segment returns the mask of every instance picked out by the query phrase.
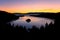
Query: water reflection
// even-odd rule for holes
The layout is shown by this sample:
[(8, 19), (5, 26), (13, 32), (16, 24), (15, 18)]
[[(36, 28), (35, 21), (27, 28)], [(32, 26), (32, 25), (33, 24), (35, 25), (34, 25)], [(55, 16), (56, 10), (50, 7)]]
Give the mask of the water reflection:
[[(47, 22), (48, 26), (52, 21), (52, 24), (54, 24), (54, 20), (46, 18), (36, 17), (29, 16), (25, 16), (23, 17), (19, 17), (19, 19), (14, 21), (9, 22), (12, 24), (10, 25), (19, 26), (25, 26), (27, 28), (32, 28), (32, 26), (35, 26), (39, 28), (39, 27), (43, 25), (44, 27)], [(25, 21), (28, 19), (32, 20), (29, 22), (29, 23)]]

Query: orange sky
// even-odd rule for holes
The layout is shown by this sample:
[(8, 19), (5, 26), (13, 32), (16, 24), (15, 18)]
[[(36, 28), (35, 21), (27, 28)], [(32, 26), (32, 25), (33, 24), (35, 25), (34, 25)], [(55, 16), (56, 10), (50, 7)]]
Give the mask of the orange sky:
[[(5, 0), (3, 5), (3, 2), (0, 1), (1, 2), (0, 6), (0, 10), (1, 10), (14, 13), (15, 12), (21, 13), (34, 12), (60, 12), (60, 1), (58, 0), (54, 0), (56, 1), (53, 0), (53, 1), (52, 3), (52, 0), (50, 2), (50, 0), (46, 1), (48, 0), (44, 1), (44, 0), (40, 2), (41, 1), (34, 0), (36, 1), (30, 1), (24, 0), (26, 1), (22, 0), (24, 1), (20, 0), (22, 1), (20, 2), (16, 0), (12, 2), (11, 0), (11, 2), (6, 0), (6, 2)], [(16, 1), (18, 2), (15, 2)]]

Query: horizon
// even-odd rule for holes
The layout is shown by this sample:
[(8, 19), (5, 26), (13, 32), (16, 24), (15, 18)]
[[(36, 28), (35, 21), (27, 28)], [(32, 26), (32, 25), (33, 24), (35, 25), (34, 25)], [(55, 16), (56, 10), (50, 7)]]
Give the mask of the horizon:
[(0, 10), (6, 11), (12, 13), (23, 13), (36, 12), (48, 12), (55, 13), (60, 12), (60, 0), (0, 0)]
[(33, 11), (23, 12), (16, 12), (18, 11), (13, 12), (9, 11), (1, 10), (0, 11), (3, 11), (11, 13), (24, 13), (22, 14), (27, 13), (33, 13), (38, 12), (36, 13), (40, 12), (41, 14), (41, 12), (46, 13), (59, 13), (60, 11), (60, 10), (58, 11), (59, 10), (55, 10), (49, 11), (52, 9), (48, 10), (46, 9), (44, 10), (37, 11)]
[(24, 13), (20, 12), (10, 12), (2, 10), (0, 10), (1, 13), (1, 11), (4, 12), (10, 13), (13, 14), (15, 13), (20, 14), (18, 13), (22, 14), (33, 13), (60, 13), (60, 12), (28, 12)]

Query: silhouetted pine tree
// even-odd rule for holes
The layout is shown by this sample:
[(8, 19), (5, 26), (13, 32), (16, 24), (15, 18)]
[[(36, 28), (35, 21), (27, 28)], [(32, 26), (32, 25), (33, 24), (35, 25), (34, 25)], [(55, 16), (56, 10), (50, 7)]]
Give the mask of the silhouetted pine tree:
[(51, 32), (55, 32), (55, 28), (53, 23), (52, 25), (52, 22), (51, 22), (48, 27), (50, 33)]
[(35, 27), (37, 26), (32, 26), (31, 30), (30, 28), (29, 31), (30, 32), (39, 32), (39, 28)]
[(48, 29), (48, 24), (46, 22), (45, 27), (45, 32), (49, 32)]
[(41, 25), (40, 32), (45, 32), (45, 28), (42, 26)]

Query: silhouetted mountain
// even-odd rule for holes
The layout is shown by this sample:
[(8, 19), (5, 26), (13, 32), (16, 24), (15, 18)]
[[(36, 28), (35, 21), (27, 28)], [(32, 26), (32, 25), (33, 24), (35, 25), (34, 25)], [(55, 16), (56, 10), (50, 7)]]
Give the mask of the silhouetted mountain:
[(0, 11), (0, 23), (4, 23), (14, 20), (20, 18), (10, 13), (4, 11)]
[[(27, 13), (29, 14), (34, 14), (29, 16), (41, 17), (47, 18), (54, 19), (56, 15), (55, 13), (47, 13), (41, 12), (38, 12), (34, 13)], [(33, 15), (36, 14), (38, 15)]]
[(22, 17), (26, 14), (18, 13), (12, 13), (15, 15), (21, 17)]

